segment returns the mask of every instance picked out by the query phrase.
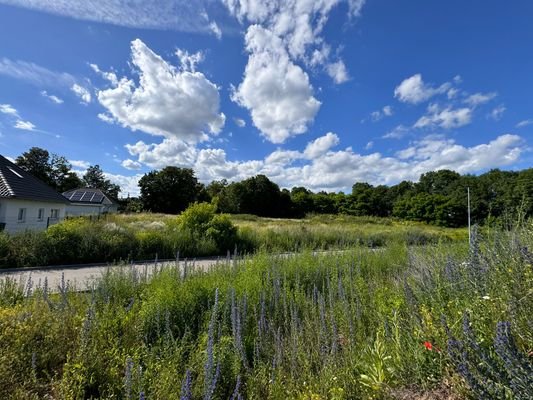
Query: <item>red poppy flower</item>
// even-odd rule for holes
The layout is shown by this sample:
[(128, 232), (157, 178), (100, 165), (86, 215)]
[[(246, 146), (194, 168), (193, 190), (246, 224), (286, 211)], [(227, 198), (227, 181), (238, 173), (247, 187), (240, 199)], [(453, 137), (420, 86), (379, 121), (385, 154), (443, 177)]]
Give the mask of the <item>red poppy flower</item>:
[(430, 342), (429, 341), (425, 341), (423, 344), (426, 349), (430, 351), (437, 351), (435, 352), (439, 353), (441, 352), (439, 348), (435, 346)]

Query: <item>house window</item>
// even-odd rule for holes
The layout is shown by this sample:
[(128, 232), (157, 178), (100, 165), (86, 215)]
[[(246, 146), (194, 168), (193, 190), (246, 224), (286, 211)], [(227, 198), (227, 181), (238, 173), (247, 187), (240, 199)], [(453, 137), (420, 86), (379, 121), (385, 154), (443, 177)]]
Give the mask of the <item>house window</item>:
[(20, 208), (18, 214), (18, 222), (23, 223), (25, 222), (26, 218), (26, 208)]
[(44, 208), (40, 208), (38, 211), (38, 221), (43, 221), (44, 217), (45, 208), (44, 210)]
[(51, 213), (50, 218), (53, 219), (58, 219), (59, 217), (59, 209), (51, 209)]

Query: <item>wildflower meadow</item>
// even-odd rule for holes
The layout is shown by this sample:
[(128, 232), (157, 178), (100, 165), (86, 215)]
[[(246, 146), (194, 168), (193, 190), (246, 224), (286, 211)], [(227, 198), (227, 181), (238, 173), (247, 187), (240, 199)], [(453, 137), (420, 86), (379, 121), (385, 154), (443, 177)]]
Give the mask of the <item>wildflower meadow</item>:
[(248, 258), (233, 254), (206, 272), (189, 263), (183, 268), (161, 267), (151, 278), (124, 265), (112, 268), (87, 290), (78, 293), (69, 282), (62, 282), (59, 288), (49, 288), (47, 282), (26, 282), (2, 281), (0, 289), (0, 397), (15, 399), (326, 399), (533, 399), (533, 334), (531, 314), (533, 307), (533, 225), (530, 220), (510, 229), (474, 229), (471, 243), (447, 242), (414, 246), (396, 242), (376, 250), (360, 245), (347, 250), (322, 253), (305, 252), (288, 256), (262, 252)]

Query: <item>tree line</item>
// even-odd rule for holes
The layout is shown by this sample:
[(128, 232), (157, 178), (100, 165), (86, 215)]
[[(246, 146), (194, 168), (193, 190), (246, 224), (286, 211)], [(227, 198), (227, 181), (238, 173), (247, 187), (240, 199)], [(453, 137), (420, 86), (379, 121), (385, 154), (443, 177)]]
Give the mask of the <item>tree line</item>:
[[(170, 166), (145, 174), (139, 181), (140, 197), (121, 199), (123, 210), (131, 212), (145, 211), (178, 214), (195, 202), (210, 202), (216, 204), (218, 212), (236, 214), (250, 214), (266, 217), (300, 218), (308, 214), (345, 214), (359, 216), (393, 217), (451, 227), (465, 226), (467, 222), (467, 187), (471, 194), (471, 217), (473, 223), (481, 223), (491, 218), (499, 219), (511, 213), (520, 213), (524, 217), (533, 216), (533, 168), (517, 171), (503, 171), (494, 169), (480, 175), (463, 175), (450, 170), (433, 171), (422, 174), (418, 182), (404, 181), (392, 186), (379, 185), (375, 186), (365, 182), (355, 182), (350, 194), (320, 191), (315, 193), (304, 187), (294, 187), (290, 190), (281, 188), (264, 175), (259, 175), (237, 182), (218, 180), (205, 185), (199, 182), (192, 169)], [(61, 192), (82, 187), (93, 187), (98, 188), (117, 199), (121, 188), (107, 179), (99, 165), (91, 165), (80, 179), (66, 158), (36, 147), (16, 158), (16, 164)]]
[(294, 187), (290, 190), (282, 189), (265, 175), (258, 175), (239, 182), (217, 181), (204, 185), (198, 181), (192, 169), (169, 166), (158, 171), (152, 171), (144, 175), (139, 182), (141, 196), (137, 199), (130, 199), (127, 206), (132, 210), (143, 210), (166, 213), (180, 213), (192, 202), (203, 201), (215, 203), (219, 212), (251, 214), (266, 217), (283, 217), (300, 218), (310, 213), (325, 214), (345, 214), (359, 216), (393, 217), (450, 227), (464, 226), (467, 222), (467, 187), (471, 195), (471, 217), (473, 223), (481, 223), (490, 218), (501, 218), (511, 213), (522, 213), (523, 218), (533, 215), (533, 168), (520, 171), (503, 171), (494, 169), (481, 175), (463, 175), (450, 170), (433, 171), (422, 174), (418, 182), (404, 181), (392, 186), (380, 185), (376, 186), (363, 182), (355, 182), (350, 194), (319, 192), (315, 193), (305, 187)]

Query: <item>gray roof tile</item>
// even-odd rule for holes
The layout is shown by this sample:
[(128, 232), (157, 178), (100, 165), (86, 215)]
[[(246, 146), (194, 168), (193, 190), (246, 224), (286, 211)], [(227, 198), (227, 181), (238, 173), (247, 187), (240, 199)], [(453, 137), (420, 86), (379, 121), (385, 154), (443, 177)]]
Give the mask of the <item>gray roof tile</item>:
[(4, 157), (0, 155), (0, 198), (8, 198), (49, 202), (64, 203), (69, 204), (68, 200), (51, 187), (30, 174)]

